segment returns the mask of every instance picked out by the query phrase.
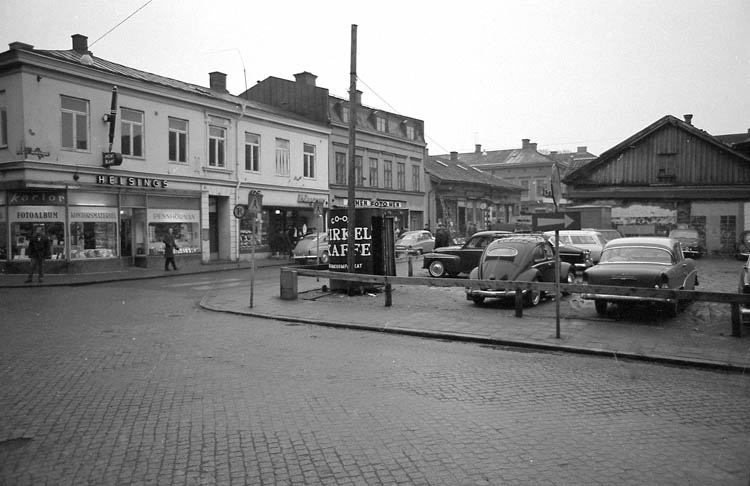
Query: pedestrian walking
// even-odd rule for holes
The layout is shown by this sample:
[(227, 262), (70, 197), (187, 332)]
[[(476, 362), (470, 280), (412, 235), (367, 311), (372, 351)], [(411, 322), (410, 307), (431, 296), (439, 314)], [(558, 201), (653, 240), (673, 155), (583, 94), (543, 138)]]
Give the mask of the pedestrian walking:
[(443, 223), (439, 223), (436, 231), (435, 238), (435, 243), (434, 248), (436, 249), (441, 247), (450, 246), (450, 234), (448, 230)]
[(174, 258), (174, 251), (179, 249), (176, 244), (173, 234), (173, 229), (169, 227), (168, 232), (163, 241), (165, 246), (164, 250), (165, 260), (165, 265), (164, 270), (168, 271), (171, 269), (169, 267), (171, 263), (171, 267), (176, 271), (179, 269), (176, 266)]
[(50, 240), (44, 233), (42, 224), (35, 227), (35, 232), (30, 241), (29, 240), (28, 252), (31, 262), (31, 268), (26, 283), (31, 283), (33, 279), (33, 275), (36, 271), (38, 274), (38, 282), (42, 283), (44, 275), (44, 265), (45, 259), (51, 256)]

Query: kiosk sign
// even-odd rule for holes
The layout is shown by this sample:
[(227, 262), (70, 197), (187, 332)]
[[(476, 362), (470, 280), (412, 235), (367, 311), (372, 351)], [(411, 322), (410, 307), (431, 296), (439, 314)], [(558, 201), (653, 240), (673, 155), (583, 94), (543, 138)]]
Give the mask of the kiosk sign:
[[(349, 272), (347, 263), (348, 247), (348, 220), (347, 209), (336, 209), (329, 212), (328, 230), (329, 250), (330, 259), (329, 266), (330, 270)], [(372, 247), (372, 228), (366, 225), (356, 224), (354, 237), (355, 269), (349, 273), (371, 273), (373, 264)]]

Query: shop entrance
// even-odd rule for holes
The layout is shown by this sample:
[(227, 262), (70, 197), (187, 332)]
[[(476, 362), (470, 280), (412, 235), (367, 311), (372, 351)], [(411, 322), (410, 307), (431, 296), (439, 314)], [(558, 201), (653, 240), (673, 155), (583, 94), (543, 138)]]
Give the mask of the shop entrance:
[(217, 197), (213, 196), (209, 196), (209, 225), (208, 230), (210, 253), (210, 260), (218, 260), (219, 256), (219, 223), (218, 210)]
[(147, 246), (146, 235), (147, 237), (146, 224), (146, 212), (145, 208), (122, 208), (120, 216), (120, 246), (121, 256), (129, 259), (130, 265), (141, 266), (147, 266), (146, 258), (147, 254), (146, 250)]

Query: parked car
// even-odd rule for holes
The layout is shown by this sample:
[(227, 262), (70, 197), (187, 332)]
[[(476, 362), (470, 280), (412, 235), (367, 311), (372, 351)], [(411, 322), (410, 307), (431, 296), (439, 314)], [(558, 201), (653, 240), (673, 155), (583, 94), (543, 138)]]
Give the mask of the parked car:
[(399, 239), (395, 243), (395, 250), (397, 254), (409, 252), (420, 254), (431, 252), (434, 251), (435, 239), (431, 232), (424, 230), (417, 231), (410, 231), (403, 233)]
[(480, 258), (484, 250), (488, 244), (496, 239), (514, 235), (514, 233), (507, 231), (480, 231), (471, 236), (462, 246), (457, 245), (437, 248), (434, 252), (424, 254), (423, 263), (423, 268), (428, 269), (429, 274), (433, 277), (454, 276), (464, 273), (469, 273), (473, 268), (477, 266)]
[(293, 257), (296, 262), (305, 263), (314, 260), (319, 257), (321, 265), (329, 263), (329, 247), (328, 236), (326, 232), (319, 233), (310, 233), (298, 241), (293, 250)]
[(590, 250), (577, 247), (577, 246), (559, 244), (559, 248), (560, 260), (569, 263), (577, 276), (582, 276), (584, 271), (588, 268), (594, 265)]
[[(516, 235), (495, 240), (488, 245), (481, 256), (478, 266), (471, 271), (470, 279), (493, 281), (494, 280), (536, 282), (555, 282), (555, 262), (554, 249), (547, 239), (540, 235)], [(466, 287), (466, 294), (467, 300), (471, 300), (476, 304), (482, 304), (486, 298), (503, 298), (515, 296), (515, 290), (497, 290), (481, 286)], [(560, 280), (564, 283), (574, 283), (575, 279), (574, 271), (569, 263), (560, 261)], [(524, 292), (524, 303), (529, 306), (537, 306), (545, 294), (540, 291), (528, 290)]]
[[(584, 284), (597, 285), (684, 290), (694, 290), (698, 283), (698, 277), (695, 260), (684, 257), (679, 240), (666, 237), (629, 237), (613, 240), (606, 244), (598, 264), (584, 271)], [(651, 297), (616, 295), (591, 290), (582, 294), (583, 299), (594, 300), (596, 311), (600, 314), (606, 313), (607, 304), (611, 302), (624, 305), (637, 303), (658, 304), (671, 316), (675, 316), (679, 311), (679, 300)]]
[(605, 243), (618, 238), (622, 238), (623, 236), (618, 230), (614, 229), (605, 229), (587, 228), (583, 228), (583, 230), (598, 232), (602, 237)]
[(681, 243), (683, 254), (688, 257), (693, 258), (699, 258), (706, 252), (701, 242), (700, 235), (696, 229), (687, 227), (683, 228), (679, 228), (671, 230), (668, 237), (676, 239)]
[(743, 231), (740, 235), (738, 241), (735, 254), (735, 257), (740, 260), (746, 260), (750, 255), (750, 231)]
[[(746, 294), (750, 294), (750, 255), (747, 259), (741, 270), (738, 289), (739, 293)], [(750, 318), (750, 305), (740, 305), (740, 316), (741, 322), (747, 322)]]
[[(598, 263), (600, 258), (603, 247), (606, 243), (598, 231), (582, 230), (564, 230), (558, 232), (559, 236), (560, 244), (576, 246), (577, 247), (590, 250), (592, 260), (594, 264)], [(549, 239), (553, 246), (555, 243), (555, 231), (544, 232), (544, 236)]]

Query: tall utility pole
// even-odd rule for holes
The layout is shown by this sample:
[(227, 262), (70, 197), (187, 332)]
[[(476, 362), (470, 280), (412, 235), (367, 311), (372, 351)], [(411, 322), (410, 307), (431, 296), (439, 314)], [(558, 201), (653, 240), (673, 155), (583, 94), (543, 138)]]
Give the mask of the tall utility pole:
[[(347, 228), (348, 232), (347, 247), (347, 271), (354, 274), (355, 268), (355, 220), (356, 216), (355, 207), (355, 181), (356, 113), (357, 106), (356, 79), (357, 25), (352, 23), (351, 30), (351, 48), (350, 71), (349, 108), (349, 134), (348, 195)], [(352, 292), (353, 282), (349, 281), (348, 286), (350, 296)]]

